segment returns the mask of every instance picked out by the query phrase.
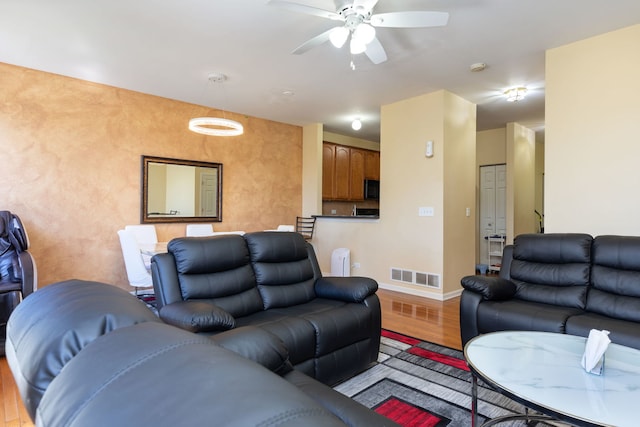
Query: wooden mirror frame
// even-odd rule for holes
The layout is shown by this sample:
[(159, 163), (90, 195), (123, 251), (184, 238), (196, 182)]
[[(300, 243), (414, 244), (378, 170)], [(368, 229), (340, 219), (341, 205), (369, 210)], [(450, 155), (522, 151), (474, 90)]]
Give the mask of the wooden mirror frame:
[[(141, 223), (170, 223), (193, 222), (222, 222), (222, 163), (216, 163), (149, 156), (142, 155), (142, 162)], [(194, 205), (193, 214), (188, 216), (180, 215), (179, 210), (169, 210), (169, 212), (159, 212), (157, 213), (149, 212), (149, 176), (150, 164), (185, 166), (194, 167), (194, 186), (193, 190), (194, 198), (198, 193), (198, 189), (202, 171), (198, 168), (203, 168), (212, 169), (211, 173), (215, 176), (215, 215), (203, 215), (197, 214), (196, 210), (199, 203), (199, 199), (194, 201)], [(191, 189), (186, 190), (191, 192)]]

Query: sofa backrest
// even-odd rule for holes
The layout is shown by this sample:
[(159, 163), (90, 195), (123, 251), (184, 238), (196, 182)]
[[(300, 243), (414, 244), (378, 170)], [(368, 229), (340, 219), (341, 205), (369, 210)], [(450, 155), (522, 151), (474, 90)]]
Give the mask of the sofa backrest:
[(587, 234), (569, 233), (553, 233), (549, 234), (525, 234), (519, 235), (514, 239), (512, 260), (510, 264), (509, 275), (511, 279), (516, 285), (517, 289), (515, 297), (519, 299), (569, 307), (584, 309), (586, 305), (586, 297), (590, 279), (592, 236)]
[(299, 304), (312, 300), (316, 296), (314, 289), (315, 282), (321, 275), (313, 248), (298, 232), (267, 232), (246, 233), (244, 237), (247, 243), (258, 288), (264, 304), (264, 309), (289, 306)]
[(640, 237), (630, 236), (599, 236), (594, 239), (592, 254), (593, 263), (591, 277), (592, 286), (587, 296), (587, 310), (614, 318), (636, 322), (640, 322)]
[(223, 309), (235, 317), (240, 317), (263, 310), (263, 303), (256, 285), (256, 278), (250, 262), (249, 252), (245, 240), (241, 235), (227, 235), (208, 237), (190, 237), (178, 238), (171, 240), (168, 246), (168, 256), (172, 256), (175, 263), (175, 267), (181, 300), (186, 301), (198, 300), (211, 302)]
[(97, 339), (117, 329), (122, 329), (142, 323), (162, 323), (157, 316), (135, 297), (122, 289), (103, 283), (79, 280), (70, 280), (46, 286), (24, 299), (13, 312), (7, 325), (6, 357), (25, 407), (31, 418), (35, 420), (35, 413), (46, 390), (67, 364)]

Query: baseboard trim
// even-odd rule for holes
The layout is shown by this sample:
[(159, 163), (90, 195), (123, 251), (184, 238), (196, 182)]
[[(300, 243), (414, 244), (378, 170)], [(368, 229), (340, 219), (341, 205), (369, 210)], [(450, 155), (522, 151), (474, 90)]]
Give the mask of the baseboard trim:
[(398, 292), (431, 299), (441, 301), (445, 301), (457, 297), (462, 293), (462, 289), (461, 289), (443, 294), (435, 293), (424, 290), (417, 289), (408, 287), (385, 283), (379, 283), (378, 284), (380, 289), (383, 289)]

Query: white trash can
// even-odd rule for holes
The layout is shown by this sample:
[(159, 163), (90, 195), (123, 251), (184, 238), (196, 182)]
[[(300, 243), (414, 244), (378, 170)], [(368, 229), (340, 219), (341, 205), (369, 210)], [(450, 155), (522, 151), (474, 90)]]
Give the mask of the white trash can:
[(331, 265), (331, 276), (348, 277), (350, 276), (350, 250), (347, 248), (337, 248), (332, 252)]

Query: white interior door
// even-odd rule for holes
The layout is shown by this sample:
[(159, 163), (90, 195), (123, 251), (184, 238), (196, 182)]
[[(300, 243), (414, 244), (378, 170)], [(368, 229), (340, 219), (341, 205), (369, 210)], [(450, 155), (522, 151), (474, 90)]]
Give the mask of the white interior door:
[(200, 190), (201, 212), (201, 216), (218, 216), (217, 207), (217, 190), (218, 186), (216, 174), (202, 173), (201, 178), (201, 192)]
[(490, 264), (489, 260), (488, 247), (485, 237), (497, 234), (504, 235), (506, 231), (506, 165), (502, 165), (480, 166), (480, 222), (479, 227), (480, 237), (479, 241), (480, 257), (479, 255), (480, 263), (486, 264)]

